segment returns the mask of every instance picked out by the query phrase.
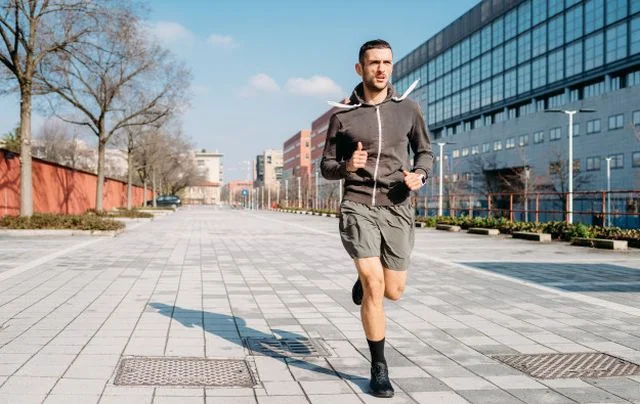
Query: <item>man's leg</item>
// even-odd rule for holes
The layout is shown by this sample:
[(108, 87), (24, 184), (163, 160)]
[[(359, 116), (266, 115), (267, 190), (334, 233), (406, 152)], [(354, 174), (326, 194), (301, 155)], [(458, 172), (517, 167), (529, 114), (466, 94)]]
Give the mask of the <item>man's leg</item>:
[(361, 309), (361, 317), (365, 334), (368, 340), (373, 341), (381, 340), (385, 335), (385, 321), (383, 303), (383, 298), (385, 294), (385, 279), (382, 265), (379, 257), (369, 257), (371, 258), (356, 259), (355, 262), (359, 277), (362, 284), (364, 294)]
[(385, 284), (384, 296), (388, 299), (395, 301), (399, 300), (404, 292), (407, 278), (407, 270), (395, 270), (387, 268), (383, 268), (384, 276), (384, 286)]

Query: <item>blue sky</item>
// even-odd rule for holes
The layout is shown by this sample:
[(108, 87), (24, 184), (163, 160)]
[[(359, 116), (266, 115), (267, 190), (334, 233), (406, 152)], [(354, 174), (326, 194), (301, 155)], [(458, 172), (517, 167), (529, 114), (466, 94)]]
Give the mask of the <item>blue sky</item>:
[[(247, 178), (247, 164), (242, 162), (250, 160), (267, 148), (280, 148), (285, 140), (301, 129), (309, 128), (313, 120), (328, 109), (326, 101), (341, 99), (360, 81), (354, 70), (359, 45), (370, 39), (381, 38), (391, 42), (396, 60), (400, 59), (476, 4), (479, 0), (404, 0), (396, 1), (366, 0), (149, 0), (148, 24), (159, 39), (193, 70), (192, 106), (183, 118), (185, 131), (197, 147), (224, 153), (225, 181)], [(0, 134), (7, 133), (18, 121), (17, 97), (4, 97), (0, 102)], [(45, 118), (34, 112), (33, 130), (35, 134)]]

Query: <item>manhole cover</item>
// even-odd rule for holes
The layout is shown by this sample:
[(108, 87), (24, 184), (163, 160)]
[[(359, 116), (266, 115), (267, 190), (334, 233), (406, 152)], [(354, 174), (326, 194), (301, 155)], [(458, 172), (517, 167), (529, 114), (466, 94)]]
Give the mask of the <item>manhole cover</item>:
[(496, 359), (534, 377), (541, 379), (580, 378), (592, 378), (636, 375), (640, 374), (640, 366), (622, 359), (602, 353), (565, 353), (563, 354), (507, 355), (492, 356)]
[(296, 338), (296, 339), (254, 338), (245, 338), (245, 344), (250, 350), (252, 355), (260, 355), (276, 357), (319, 357), (330, 356), (328, 349), (324, 345), (323, 341), (316, 339)]
[(173, 386), (192, 387), (210, 386), (239, 387), (253, 387), (255, 383), (247, 363), (243, 360), (222, 360), (187, 358), (123, 358), (119, 365), (114, 382), (115, 385)]

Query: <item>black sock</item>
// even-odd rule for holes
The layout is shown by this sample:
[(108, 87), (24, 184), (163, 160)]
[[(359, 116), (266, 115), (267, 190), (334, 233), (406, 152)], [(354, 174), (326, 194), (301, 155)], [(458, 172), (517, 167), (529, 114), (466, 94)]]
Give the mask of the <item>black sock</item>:
[(383, 340), (377, 341), (372, 341), (367, 339), (368, 344), (370, 349), (371, 356), (371, 360), (372, 364), (378, 362), (383, 362), (386, 366), (386, 361), (384, 356), (384, 352), (385, 338), (381, 339)]

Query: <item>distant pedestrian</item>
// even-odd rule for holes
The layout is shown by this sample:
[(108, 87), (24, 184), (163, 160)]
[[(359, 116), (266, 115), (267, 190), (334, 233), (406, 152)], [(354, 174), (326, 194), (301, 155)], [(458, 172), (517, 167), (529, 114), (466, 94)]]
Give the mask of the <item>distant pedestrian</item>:
[[(373, 40), (362, 45), (355, 68), (362, 81), (354, 90), (347, 104), (330, 103), (342, 109), (331, 116), (321, 166), (323, 178), (334, 180), (345, 179), (339, 229), (343, 245), (355, 263), (359, 276), (352, 289), (352, 298), (355, 304), (361, 305), (361, 318), (371, 354), (371, 393), (378, 397), (392, 397), (395, 392), (390, 382), (384, 353), (385, 331), (384, 297), (394, 301), (399, 299), (404, 291), (410, 255), (414, 245), (415, 212), (411, 202), (411, 192), (423, 186), (431, 173), (433, 158), (429, 136), (419, 105), (406, 97), (418, 83), (413, 83), (402, 96), (397, 96), (389, 83), (393, 67), (392, 48), (385, 40)], [(409, 167), (409, 148), (414, 152), (413, 165)]]

